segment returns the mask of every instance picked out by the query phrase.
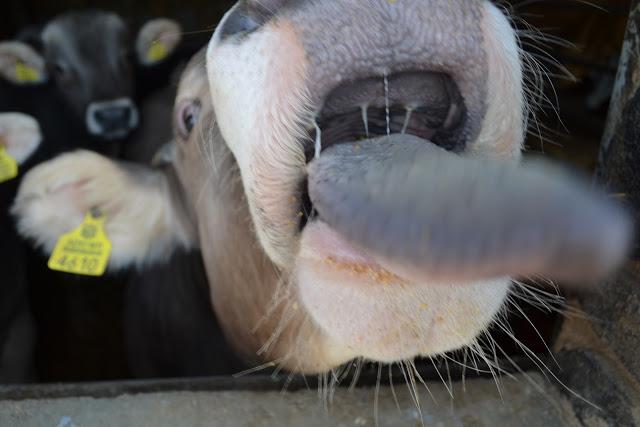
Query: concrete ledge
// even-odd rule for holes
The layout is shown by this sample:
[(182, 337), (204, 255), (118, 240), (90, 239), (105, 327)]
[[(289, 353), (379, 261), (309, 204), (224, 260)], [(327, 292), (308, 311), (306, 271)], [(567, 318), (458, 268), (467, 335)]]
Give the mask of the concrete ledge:
[[(105, 398), (73, 397), (54, 399), (6, 400), (0, 402), (0, 425), (17, 427), (38, 426), (70, 427), (111, 426), (304, 426), (375, 426), (374, 408), (375, 388), (357, 388), (352, 391), (338, 387), (331, 402), (320, 397), (317, 390), (302, 390), (290, 392), (234, 391), (170, 392), (146, 393)], [(521, 375), (512, 379), (504, 378), (500, 380), (502, 396), (498, 392), (495, 381), (488, 379), (475, 379), (467, 382), (465, 391), (462, 383), (453, 383), (453, 401), (443, 383), (428, 383), (433, 399), (421, 384), (418, 389), (424, 426), (508, 426), (547, 427), (579, 425), (566, 398), (538, 374), (529, 374), (528, 378)], [(406, 386), (395, 385), (395, 389), (388, 387), (380, 387), (377, 409), (378, 426), (421, 426), (420, 415)], [(394, 391), (398, 402), (396, 407)]]

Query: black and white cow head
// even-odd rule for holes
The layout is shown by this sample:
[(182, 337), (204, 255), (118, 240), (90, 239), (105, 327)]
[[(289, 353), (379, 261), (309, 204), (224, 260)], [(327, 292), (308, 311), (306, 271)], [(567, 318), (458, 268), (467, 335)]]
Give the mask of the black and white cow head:
[(134, 101), (135, 91), (135, 67), (152, 65), (165, 59), (177, 46), (181, 38), (181, 30), (177, 23), (164, 19), (153, 20), (143, 26), (134, 42), (124, 21), (116, 14), (102, 11), (68, 12), (55, 18), (46, 25), (40, 34), (37, 47), (18, 41), (0, 42), (0, 75), (10, 82), (19, 86), (39, 84), (52, 84), (77, 121), (82, 121), (90, 135), (107, 140), (122, 139), (137, 127), (139, 120), (139, 113)]

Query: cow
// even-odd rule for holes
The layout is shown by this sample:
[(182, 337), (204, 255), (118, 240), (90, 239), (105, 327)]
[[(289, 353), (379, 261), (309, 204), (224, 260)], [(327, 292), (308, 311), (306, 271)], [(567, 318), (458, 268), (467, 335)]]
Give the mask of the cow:
[(148, 75), (154, 76), (154, 68), (160, 66), (177, 48), (182, 37), (179, 24), (167, 19), (158, 19), (147, 22), (140, 30), (135, 43), (131, 42), (125, 22), (115, 14), (102, 11), (67, 12), (51, 20), (39, 34), (39, 47), (19, 40), (0, 42), (0, 90), (3, 94), (0, 110), (16, 110), (32, 114), (40, 123), (45, 132), (51, 132), (50, 142), (43, 145), (55, 154), (67, 149), (83, 146), (100, 151), (117, 151), (106, 141), (121, 141), (137, 128), (140, 119), (136, 99), (135, 82), (140, 82), (141, 92), (145, 95), (158, 87), (150, 87)]
[[(33, 320), (29, 310), (26, 295), (26, 259), (22, 243), (14, 229), (12, 220), (9, 215), (9, 209), (17, 188), (17, 180), (8, 180), (14, 174), (4, 175), (7, 169), (0, 165), (0, 219), (0, 252), (3, 256), (3, 277), (0, 289), (0, 383), (33, 379), (32, 357), (34, 336)], [(15, 160), (18, 167), (22, 167), (35, 152), (42, 141), (41, 130), (36, 120), (32, 117), (19, 113), (0, 113), (0, 147), (10, 158)]]
[(175, 251), (165, 262), (143, 268), (131, 275), (126, 286), (123, 311), (124, 347), (128, 368), (133, 378), (173, 378), (230, 375), (247, 368), (234, 354), (223, 335), (211, 304), (206, 273), (200, 252), (194, 249)]
[[(131, 40), (125, 22), (115, 14), (102, 11), (67, 12), (53, 19), (42, 28), (12, 41), (0, 42), (0, 111), (18, 111), (32, 115), (42, 129), (43, 141), (21, 169), (25, 172), (35, 165), (60, 153), (81, 147), (90, 148), (111, 156), (126, 155), (137, 161), (130, 145), (146, 145), (144, 132), (136, 132), (142, 120), (137, 104), (147, 105), (146, 101), (155, 91), (168, 83), (171, 72), (184, 57), (180, 25), (173, 21), (162, 18), (149, 21), (139, 30), (136, 40)], [(40, 329), (69, 326), (55, 323), (62, 319), (56, 305), (84, 305), (96, 309), (108, 300), (95, 280), (90, 295), (83, 294), (77, 286), (72, 289), (65, 285), (71, 277), (47, 271), (45, 259), (24, 247), (15, 234), (6, 240), (12, 249), (3, 248), (2, 254), (12, 254), (11, 260), (1, 262), (6, 270), (28, 263), (28, 268), (22, 268), (5, 278), (6, 288), (16, 289), (15, 298), (2, 301), (9, 306), (15, 303), (16, 310), (25, 306), (27, 287), (24, 282), (28, 282), (31, 302)], [(3, 215), (8, 215), (8, 202), (13, 199), (21, 175), (11, 184), (1, 184), (7, 205), (3, 207)], [(170, 138), (165, 126), (159, 126), (158, 132), (165, 130), (163, 138)], [(12, 226), (7, 222), (5, 233), (9, 235)], [(26, 310), (19, 310), (20, 316), (26, 316)], [(3, 325), (2, 338), (8, 334)], [(4, 348), (4, 338), (0, 343), (0, 349)], [(16, 382), (20, 376), (12, 376)]]
[(104, 228), (112, 244), (110, 271), (163, 263), (173, 252), (201, 249), (211, 302), (229, 344), (248, 364), (272, 364), (295, 373), (327, 373), (354, 359), (393, 364), (478, 345), (477, 337), (487, 330), (506, 304), (512, 278), (537, 275), (578, 282), (607, 275), (625, 258), (632, 229), (628, 215), (610, 198), (580, 180), (546, 164), (520, 164), (528, 108), (523, 83), (523, 67), (516, 35), (505, 12), (489, 0), (372, 0), (365, 5), (349, 0), (320, 1), (242, 0), (229, 10), (218, 26), (206, 50), (192, 60), (180, 81), (174, 116), (176, 134), (172, 165), (164, 168), (150, 168), (114, 161), (88, 150), (65, 154), (31, 171), (22, 184), (13, 209), (20, 233), (50, 254), (59, 236), (77, 227), (87, 212), (97, 209), (106, 216)]

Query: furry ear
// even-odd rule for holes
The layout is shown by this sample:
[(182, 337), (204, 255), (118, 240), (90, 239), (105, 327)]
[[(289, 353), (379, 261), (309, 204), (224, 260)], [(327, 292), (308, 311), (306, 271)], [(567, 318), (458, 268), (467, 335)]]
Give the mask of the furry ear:
[(152, 159), (151, 165), (155, 167), (160, 167), (169, 165), (173, 163), (175, 159), (176, 155), (176, 145), (173, 141), (163, 145), (157, 150)]
[(42, 136), (40, 128), (37, 121), (33, 117), (19, 113), (0, 113), (0, 145), (4, 145), (8, 154), (17, 161), (18, 164), (23, 164), (35, 151), (39, 146), (42, 140)]
[(175, 21), (164, 18), (159, 18), (147, 22), (139, 31), (136, 42), (136, 53), (138, 60), (142, 65), (149, 66), (161, 62), (171, 55), (175, 50), (180, 42), (182, 37), (182, 30), (180, 25)]
[(32, 240), (49, 255), (60, 237), (81, 225), (86, 212), (96, 208), (106, 215), (105, 230), (112, 245), (112, 250), (108, 268), (113, 271), (132, 265), (142, 266), (167, 259), (176, 247), (191, 248), (196, 244), (195, 228), (177, 194), (175, 183), (167, 171), (115, 161), (89, 151), (77, 151), (59, 156), (32, 169), (23, 179), (12, 209), (19, 233), (25, 237)]
[(0, 42), (0, 76), (13, 84), (22, 85), (37, 84), (45, 82), (48, 79), (46, 69), (45, 62), (42, 56), (26, 43), (15, 41), (7, 41), (5, 42)]

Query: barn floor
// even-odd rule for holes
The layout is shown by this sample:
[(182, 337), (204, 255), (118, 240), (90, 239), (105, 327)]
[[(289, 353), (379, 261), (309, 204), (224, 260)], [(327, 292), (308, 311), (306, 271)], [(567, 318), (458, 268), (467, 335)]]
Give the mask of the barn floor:
[[(107, 398), (77, 397), (50, 399), (0, 400), (0, 425), (20, 427), (35, 426), (71, 427), (110, 426), (286, 426), (374, 426), (374, 388), (357, 388), (353, 390), (337, 389), (328, 410), (324, 408), (316, 390), (302, 390), (283, 393), (278, 392), (238, 391), (162, 392), (119, 395)], [(467, 382), (465, 391), (462, 383), (453, 383), (453, 401), (443, 383), (429, 383), (432, 399), (420, 385), (422, 416), (425, 426), (467, 426), (471, 427), (492, 426), (508, 426), (547, 427), (579, 425), (568, 402), (555, 387), (538, 374), (528, 374), (528, 377), (518, 376), (501, 379), (502, 399), (492, 379), (475, 379)], [(379, 390), (378, 426), (420, 426), (420, 415), (406, 387), (396, 386), (397, 407), (394, 398), (394, 390), (384, 386)], [(538, 383), (534, 388), (532, 380)]]

